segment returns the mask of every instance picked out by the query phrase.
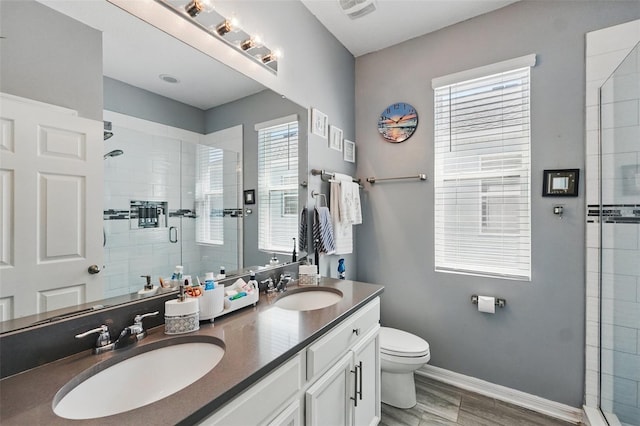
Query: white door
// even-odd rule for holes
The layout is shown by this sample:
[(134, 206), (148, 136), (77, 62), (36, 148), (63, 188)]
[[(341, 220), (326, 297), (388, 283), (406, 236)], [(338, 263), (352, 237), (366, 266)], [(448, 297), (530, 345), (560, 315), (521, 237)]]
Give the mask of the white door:
[(102, 122), (78, 117), (70, 110), (2, 94), (0, 98), (0, 234), (2, 242), (0, 252), (0, 296), (3, 320), (80, 304), (103, 298), (102, 275), (87, 272), (92, 264), (102, 268), (102, 211), (103, 147)]
[(353, 374), (351, 369), (352, 363), (352, 353), (348, 352), (326, 373), (319, 378), (307, 391), (305, 396), (306, 426), (348, 426), (352, 424), (352, 413), (351, 409), (355, 395), (354, 387), (356, 383), (352, 378)]

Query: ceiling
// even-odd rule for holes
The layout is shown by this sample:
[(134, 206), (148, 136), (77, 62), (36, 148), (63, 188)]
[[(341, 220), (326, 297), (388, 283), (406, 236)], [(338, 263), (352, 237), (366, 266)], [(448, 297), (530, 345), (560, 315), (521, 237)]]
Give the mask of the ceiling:
[(376, 0), (376, 11), (356, 19), (350, 19), (339, 6), (339, 0), (300, 0), (334, 36), (356, 57), (385, 48), (471, 18), (503, 7), (518, 0)]
[[(103, 32), (103, 71), (106, 76), (204, 110), (236, 100), (266, 89), (262, 85), (146, 23), (106, 1), (50, 0), (37, 0), (40, 2), (87, 25)], [(167, 74), (179, 79), (179, 84), (168, 84), (160, 78), (160, 74)]]
[[(75, 0), (37, 0), (41, 3), (103, 32), (103, 59), (104, 75), (193, 106), (205, 110), (265, 90), (263, 86), (136, 18), (104, 0), (97, 1)], [(338, 0), (285, 0), (290, 1), (301, 1), (334, 36), (356, 57), (364, 54), (382, 49), (507, 5), (518, 0), (377, 0), (377, 11), (356, 20), (351, 19), (341, 11)], [(179, 84), (169, 84), (160, 79), (160, 74), (167, 74), (178, 79)]]

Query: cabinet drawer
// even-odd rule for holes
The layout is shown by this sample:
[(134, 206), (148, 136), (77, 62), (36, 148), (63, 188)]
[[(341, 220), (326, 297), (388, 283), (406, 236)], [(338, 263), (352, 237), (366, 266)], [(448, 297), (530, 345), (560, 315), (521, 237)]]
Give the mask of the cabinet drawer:
[(380, 302), (378, 297), (377, 297), (348, 318), (341, 324), (314, 343), (307, 348), (307, 372), (306, 376), (308, 381), (318, 374), (322, 373), (326, 369), (341, 355), (364, 337), (367, 332), (379, 322), (380, 314)]
[(302, 385), (303, 365), (302, 357), (300, 353), (272, 373), (262, 379), (257, 383), (199, 424), (205, 425), (240, 426), (264, 424), (266, 420), (276, 412), (300, 390)]

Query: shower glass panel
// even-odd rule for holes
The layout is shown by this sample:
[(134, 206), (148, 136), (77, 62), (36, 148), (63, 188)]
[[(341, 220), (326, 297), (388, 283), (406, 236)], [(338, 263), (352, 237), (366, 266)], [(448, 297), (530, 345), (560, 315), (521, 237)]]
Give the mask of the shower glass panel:
[(625, 425), (640, 426), (640, 163), (640, 47), (637, 45), (600, 88), (601, 209), (600, 328), (601, 349), (600, 388), (600, 407), (610, 425), (614, 425), (618, 421)]

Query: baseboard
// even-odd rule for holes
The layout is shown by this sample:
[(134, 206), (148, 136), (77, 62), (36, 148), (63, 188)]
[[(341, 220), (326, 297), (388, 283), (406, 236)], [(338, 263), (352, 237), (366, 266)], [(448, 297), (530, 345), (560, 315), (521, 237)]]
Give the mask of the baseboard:
[(580, 424), (583, 420), (583, 410), (520, 391), (441, 368), (427, 364), (415, 372), (418, 374), (463, 389), (525, 408), (547, 415), (551, 417), (575, 424)]

